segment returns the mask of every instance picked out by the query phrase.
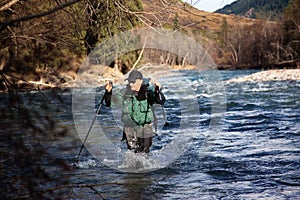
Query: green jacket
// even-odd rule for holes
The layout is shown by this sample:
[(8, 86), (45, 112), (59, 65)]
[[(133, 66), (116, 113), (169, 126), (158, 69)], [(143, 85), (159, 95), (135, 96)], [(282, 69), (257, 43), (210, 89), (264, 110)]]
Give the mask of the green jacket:
[[(122, 121), (125, 126), (129, 126), (133, 127), (140, 126), (144, 126), (145, 124), (149, 124), (153, 121), (154, 117), (151, 107), (154, 103), (163, 105), (165, 101), (165, 97), (158, 89), (154, 91), (154, 88), (149, 87), (149, 84), (143, 84), (139, 92), (135, 93), (130, 90), (128, 85), (126, 89), (121, 92), (121, 96), (122, 108), (121, 106), (122, 112)], [(119, 104), (119, 98), (113, 100), (112, 104)], [(110, 105), (110, 99), (105, 97), (106, 105)]]
[(137, 125), (142, 126), (151, 123), (153, 120), (153, 114), (150, 105), (150, 100), (146, 99), (142, 100), (138, 100), (137, 96), (133, 95), (125, 95), (124, 98), (122, 106), (122, 120), (124, 124), (129, 126), (133, 125), (132, 122), (133, 122)]

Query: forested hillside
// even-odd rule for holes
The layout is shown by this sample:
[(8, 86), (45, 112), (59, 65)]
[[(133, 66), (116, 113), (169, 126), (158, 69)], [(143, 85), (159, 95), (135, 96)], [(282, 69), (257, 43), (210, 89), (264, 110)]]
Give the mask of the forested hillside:
[[(15, 1), (10, 0), (0, 2), (0, 62), (1, 78), (0, 82), (1, 88), (6, 88), (10, 85), (18, 84), (20, 80), (25, 81), (42, 81), (46, 83), (62, 84), (74, 79), (82, 61), (92, 49), (104, 40), (123, 31), (143, 27), (156, 27), (174, 30), (190, 36), (206, 48), (221, 70), (222, 69), (254, 68), (295, 67), (299, 59), (299, 14), (300, 9), (298, 0), (292, 0), (284, 13), (284, 17), (282, 21), (257, 20), (244, 18), (238, 16), (204, 12), (196, 9), (181, 1), (165, 0), (104, 1), (100, 0), (87, 1), (79, 0), (64, 0), (60, 1), (44, 0)], [(138, 64), (149, 63), (173, 65), (185, 65), (184, 59), (176, 55), (172, 55), (166, 52), (145, 50)], [(137, 60), (142, 51), (138, 50), (124, 55), (116, 55), (113, 63), (101, 63), (107, 66), (112, 67), (123, 73), (127, 72)], [(265, 0), (265, 6), (274, 4), (266, 4)]]
[(290, 0), (238, 0), (229, 5), (228, 5), (223, 8), (216, 11), (216, 13), (227, 14), (233, 14), (243, 16), (250, 18), (255, 18), (274, 19), (272, 20), (277, 19), (282, 16), (282, 14), (285, 8), (288, 4)]

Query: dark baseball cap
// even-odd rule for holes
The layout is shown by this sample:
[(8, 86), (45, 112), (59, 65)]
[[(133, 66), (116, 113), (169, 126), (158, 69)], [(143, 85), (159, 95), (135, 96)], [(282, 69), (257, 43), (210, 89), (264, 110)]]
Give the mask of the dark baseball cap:
[(136, 81), (138, 79), (143, 79), (143, 77), (142, 73), (136, 70), (132, 70), (134, 71), (131, 71), (128, 77), (129, 78), (124, 79), (126, 80), (130, 83), (132, 83)]

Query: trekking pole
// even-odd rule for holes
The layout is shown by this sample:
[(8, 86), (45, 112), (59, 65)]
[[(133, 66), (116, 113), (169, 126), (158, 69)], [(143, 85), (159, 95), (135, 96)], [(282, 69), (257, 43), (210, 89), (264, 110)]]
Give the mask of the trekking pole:
[(83, 143), (79, 152), (77, 156), (77, 160), (78, 159), (82, 151), (87, 139), (89, 135), (93, 125), (96, 119), (96, 118), (100, 111), (104, 100), (105, 94), (105, 92), (102, 98), (96, 113), (94, 116), (93, 120), (90, 126), (87, 134)]

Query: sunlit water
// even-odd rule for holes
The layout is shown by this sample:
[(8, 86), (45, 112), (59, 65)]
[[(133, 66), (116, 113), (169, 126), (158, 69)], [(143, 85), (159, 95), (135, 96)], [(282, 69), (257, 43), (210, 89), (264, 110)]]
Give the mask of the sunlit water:
[[(199, 73), (183, 71), (180, 75), (159, 80), (165, 86), (163, 90), (167, 98), (165, 108), (166, 116), (169, 126), (163, 126), (164, 123), (160, 108), (156, 108), (160, 119), (157, 135), (154, 139), (153, 144), (149, 158), (139, 157), (127, 151), (125, 143), (120, 141), (122, 136), (121, 124), (113, 117), (119, 113), (104, 106), (96, 122), (103, 130), (105, 135), (113, 144), (117, 156), (107, 155), (100, 160), (84, 148), (79, 160), (76, 159), (81, 143), (71, 143), (68, 139), (62, 140), (52, 154), (65, 160), (70, 166), (74, 165), (74, 171), (64, 173), (71, 185), (85, 186), (90, 185), (93, 189), (86, 187), (78, 187), (73, 189), (74, 199), (91, 199), (100, 197), (104, 199), (300, 199), (300, 82), (290, 81), (282, 81), (258, 83), (225, 83), (230, 78), (249, 74), (256, 71), (220, 71), (222, 82), (213, 82), (207, 81), (207, 76), (214, 72)], [(72, 115), (72, 92), (63, 92), (61, 97), (63, 101), (55, 101), (51, 104), (65, 104), (65, 109), (56, 110), (50, 107), (56, 113), (55, 118), (59, 125), (68, 129), (74, 137), (78, 139)], [(102, 96), (103, 87), (96, 90), (86, 90), (85, 92), (96, 92), (95, 109)], [(141, 173), (128, 173), (121, 168), (130, 168), (131, 172), (139, 172), (140, 168), (144, 169), (148, 167), (149, 172)], [(164, 149), (168, 148), (176, 140), (181, 140), (166, 151), (161, 155)], [(91, 150), (95, 148), (103, 150), (97, 143), (93, 143)], [(196, 99), (197, 105), (189, 104), (191, 98)], [(84, 112), (76, 114), (82, 116), (81, 120), (85, 120)], [(188, 114), (188, 124), (183, 122)], [(214, 91), (214, 87), (219, 87), (220, 91)], [(192, 90), (186, 94), (182, 90)], [(176, 144), (181, 152), (175, 149)]]

